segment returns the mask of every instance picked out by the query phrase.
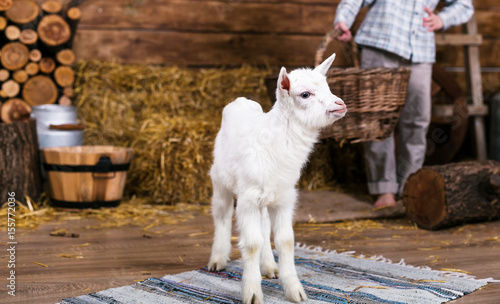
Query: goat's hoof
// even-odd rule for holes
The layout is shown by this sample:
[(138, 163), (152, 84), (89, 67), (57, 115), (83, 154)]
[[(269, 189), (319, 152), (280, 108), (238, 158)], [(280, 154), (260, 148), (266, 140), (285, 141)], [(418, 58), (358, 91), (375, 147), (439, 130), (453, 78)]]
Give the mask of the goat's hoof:
[(263, 298), (263, 296), (261, 292), (259, 296), (259, 294), (254, 293), (250, 295), (252, 296), (247, 296), (243, 298), (243, 304), (262, 304), (264, 303)]
[(210, 271), (221, 271), (225, 269), (227, 265), (227, 262), (225, 261), (210, 261), (207, 266), (207, 269)]
[(278, 273), (279, 273), (277, 264), (273, 261), (272, 264), (267, 265), (263, 265), (261, 268), (261, 275), (267, 278), (272, 279), (278, 278)]
[(285, 287), (285, 298), (289, 301), (296, 303), (307, 300), (307, 296), (303, 287), (301, 283), (297, 280), (297, 281)]

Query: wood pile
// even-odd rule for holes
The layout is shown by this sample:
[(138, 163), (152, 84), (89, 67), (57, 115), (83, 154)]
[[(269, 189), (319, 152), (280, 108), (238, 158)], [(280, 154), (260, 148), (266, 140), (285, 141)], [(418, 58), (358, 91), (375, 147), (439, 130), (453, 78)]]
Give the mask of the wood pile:
[(0, 114), (1, 121), (8, 123), (14, 122), (29, 117), (32, 106), (57, 103), (63, 105), (70, 105), (73, 94), (74, 72), (71, 66), (76, 59), (71, 47), (81, 15), (79, 8), (72, 6), (72, 2), (65, 7), (61, 2), (54, 0), (45, 0), (40, 5), (30, 0), (0, 0), (0, 99), (1, 103)]

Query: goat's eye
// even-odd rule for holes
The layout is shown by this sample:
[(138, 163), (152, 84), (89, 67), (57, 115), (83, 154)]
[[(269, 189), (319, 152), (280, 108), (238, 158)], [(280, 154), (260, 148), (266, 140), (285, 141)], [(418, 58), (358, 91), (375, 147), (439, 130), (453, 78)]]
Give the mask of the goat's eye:
[(311, 93), (309, 92), (302, 92), (300, 96), (304, 99), (306, 99), (310, 97)]

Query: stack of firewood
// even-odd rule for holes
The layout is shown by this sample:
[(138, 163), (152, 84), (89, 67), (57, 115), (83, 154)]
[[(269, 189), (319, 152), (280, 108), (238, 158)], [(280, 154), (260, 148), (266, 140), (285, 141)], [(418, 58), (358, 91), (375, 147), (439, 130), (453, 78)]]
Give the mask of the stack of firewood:
[(81, 14), (79, 9), (70, 5), (66, 7), (60, 2), (55, 0), (46, 0), (39, 5), (31, 0), (0, 0), (0, 99), (1, 103), (0, 114), (1, 121), (8, 123), (24, 119), (30, 115), (32, 106), (57, 103), (63, 105), (70, 105), (73, 94), (74, 71), (71, 67), (75, 60), (75, 56), (71, 48), (72, 43)]

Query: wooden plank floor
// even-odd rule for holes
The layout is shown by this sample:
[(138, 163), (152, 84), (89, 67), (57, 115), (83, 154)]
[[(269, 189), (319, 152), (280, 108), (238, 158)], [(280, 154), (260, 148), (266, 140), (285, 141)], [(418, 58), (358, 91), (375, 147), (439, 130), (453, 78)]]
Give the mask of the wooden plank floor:
[[(132, 284), (136, 281), (199, 268), (205, 265), (209, 256), (213, 227), (210, 215), (199, 213), (185, 222), (174, 225), (164, 225), (145, 232), (142, 227), (131, 226), (100, 229), (88, 228), (100, 222), (89, 219), (54, 221), (33, 230), (17, 232), (19, 242), (16, 254), (16, 297), (6, 297), (5, 282), (0, 287), (1, 303), (55, 303), (62, 299), (114, 287)], [(403, 259), (409, 264), (419, 266), (427, 265), (434, 269), (453, 268), (464, 270), (480, 278), (494, 277), (500, 280), (500, 222), (473, 224), (435, 232), (417, 229), (407, 218), (389, 220), (359, 221), (325, 224), (295, 224), (296, 241), (326, 249), (336, 249), (340, 251), (352, 250), (364, 255), (382, 255), (395, 261)], [(500, 303), (500, 283), (495, 283), (455, 301), (453, 303)], [(63, 227), (69, 232), (79, 234), (76, 238), (50, 236), (50, 232)], [(7, 277), (6, 268), (2, 267), (1, 278)], [(236, 246), (232, 258), (239, 258)], [(335, 195), (335, 193), (322, 192), (317, 195)], [(6, 263), (7, 256), (2, 253), (2, 261)], [(79, 258), (64, 258), (61, 254)], [(49, 266), (44, 267), (34, 262)]]

